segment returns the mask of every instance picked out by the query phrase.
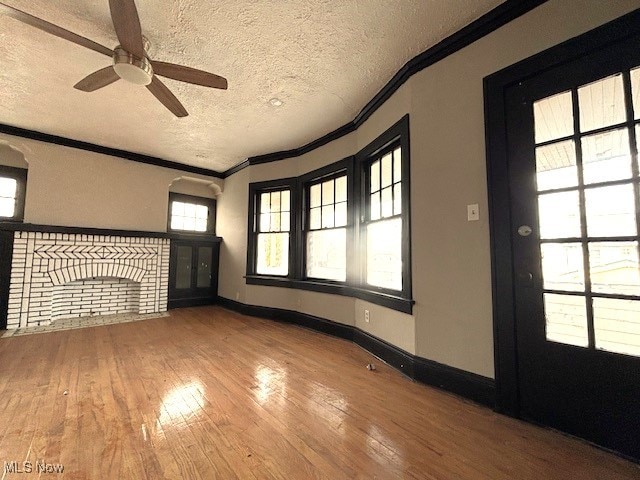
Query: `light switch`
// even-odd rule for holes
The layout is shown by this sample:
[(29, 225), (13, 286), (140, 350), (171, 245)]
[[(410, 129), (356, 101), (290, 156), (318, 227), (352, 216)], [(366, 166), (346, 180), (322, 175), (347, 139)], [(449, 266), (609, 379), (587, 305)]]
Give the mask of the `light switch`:
[(467, 205), (467, 214), (468, 221), (478, 221), (479, 219), (479, 205), (477, 204), (469, 204), (471, 205)]

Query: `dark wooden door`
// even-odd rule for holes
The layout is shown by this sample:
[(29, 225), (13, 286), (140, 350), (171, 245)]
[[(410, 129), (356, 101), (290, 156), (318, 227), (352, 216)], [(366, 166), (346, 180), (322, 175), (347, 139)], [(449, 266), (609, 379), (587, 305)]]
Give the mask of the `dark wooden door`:
[(217, 297), (219, 250), (220, 241), (198, 240), (171, 240), (169, 283), (169, 308), (207, 304), (213, 303)]
[(520, 410), (521, 416), (568, 432), (640, 460), (640, 182), (638, 156), (640, 120), (640, 36), (596, 50), (574, 62), (547, 71), (506, 90), (509, 184), (510, 189), (517, 360)]

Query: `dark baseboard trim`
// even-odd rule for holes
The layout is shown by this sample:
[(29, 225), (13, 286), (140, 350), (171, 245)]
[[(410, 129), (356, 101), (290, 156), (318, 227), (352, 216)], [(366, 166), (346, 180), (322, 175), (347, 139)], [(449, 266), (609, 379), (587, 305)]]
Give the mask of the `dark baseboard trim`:
[(495, 385), (492, 379), (419, 357), (405, 351), (353, 326), (345, 325), (326, 319), (290, 310), (259, 306), (249, 305), (222, 297), (218, 297), (218, 304), (223, 307), (242, 314), (293, 324), (350, 341), (355, 343), (398, 370), (407, 376), (422, 383), (451, 392), (494, 409), (495, 403)]
[(213, 305), (218, 303), (218, 297), (212, 297), (210, 298), (196, 298), (174, 299), (169, 299), (167, 303), (167, 309), (169, 310), (179, 308), (183, 308)]
[(400, 88), (411, 76), (451, 55), (546, 2), (548, 0), (506, 0), (506, 1), (460, 30), (408, 61), (394, 76), (365, 106), (353, 120), (320, 138), (298, 148), (250, 157), (245, 161), (225, 171), (222, 175), (226, 178), (247, 167), (300, 156), (353, 132), (358, 128)]
[(137, 162), (192, 173), (218, 178), (224, 178), (224, 174), (213, 170), (184, 164), (177, 162), (147, 155), (99, 145), (44, 133), (4, 124), (0, 124), (0, 133), (39, 141), (58, 145), (112, 156)]

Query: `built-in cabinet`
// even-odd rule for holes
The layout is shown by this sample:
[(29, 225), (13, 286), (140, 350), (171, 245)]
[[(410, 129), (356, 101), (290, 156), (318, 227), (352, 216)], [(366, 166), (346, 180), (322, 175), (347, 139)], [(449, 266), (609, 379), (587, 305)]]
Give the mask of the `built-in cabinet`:
[(212, 304), (217, 300), (219, 254), (221, 238), (217, 237), (186, 239), (172, 239), (170, 251), (169, 292), (168, 308), (176, 308), (188, 306)]

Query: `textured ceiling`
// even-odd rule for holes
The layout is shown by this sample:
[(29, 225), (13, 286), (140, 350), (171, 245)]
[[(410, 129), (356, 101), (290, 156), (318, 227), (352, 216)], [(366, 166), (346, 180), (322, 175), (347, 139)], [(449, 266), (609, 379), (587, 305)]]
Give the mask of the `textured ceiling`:
[[(92, 93), (81, 93), (72, 86), (88, 74), (110, 64), (109, 58), (0, 15), (0, 123), (154, 156), (191, 165), (223, 171), (251, 156), (299, 147), (350, 121), (408, 60), (502, 3), (496, 0), (136, 0), (143, 31), (152, 43), (151, 58), (203, 69), (226, 77), (230, 83), (227, 91), (209, 89), (162, 78), (191, 114), (187, 118), (177, 119), (144, 88), (121, 81)], [(110, 19), (108, 0), (1, 0), (8, 4), (112, 48), (118, 44)], [(282, 107), (273, 107), (268, 101), (275, 97), (283, 101)]]

